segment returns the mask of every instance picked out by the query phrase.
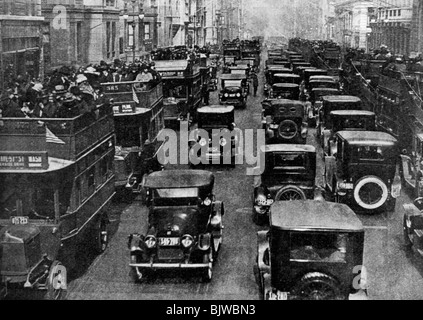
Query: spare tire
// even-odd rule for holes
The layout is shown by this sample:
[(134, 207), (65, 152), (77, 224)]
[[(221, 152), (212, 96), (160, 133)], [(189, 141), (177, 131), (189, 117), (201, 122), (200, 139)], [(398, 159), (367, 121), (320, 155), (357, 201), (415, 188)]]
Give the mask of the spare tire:
[(278, 129), (279, 136), (284, 139), (290, 140), (293, 139), (297, 135), (298, 131), (298, 127), (296, 123), (292, 120), (285, 120), (281, 122)]
[(339, 283), (333, 277), (323, 273), (317, 272), (310, 272), (303, 276), (296, 284), (292, 290), (295, 299), (300, 300), (336, 300), (341, 298), (345, 299), (342, 293)]
[(374, 176), (367, 176), (360, 179), (356, 184), (354, 188), (354, 199), (358, 205), (364, 209), (369, 210), (374, 210), (378, 209), (385, 204), (388, 199), (389, 193), (388, 187), (383, 180), (378, 177)]
[(301, 200), (305, 200), (306, 198), (304, 191), (299, 188), (295, 186), (285, 186), (278, 191), (275, 197), (276, 202), (277, 201), (288, 201)]

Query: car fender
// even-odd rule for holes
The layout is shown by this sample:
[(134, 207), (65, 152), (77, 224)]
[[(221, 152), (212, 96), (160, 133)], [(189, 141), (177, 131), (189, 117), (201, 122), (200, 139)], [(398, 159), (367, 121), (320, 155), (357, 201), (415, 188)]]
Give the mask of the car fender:
[(413, 204), (409, 203), (403, 205), (404, 211), (405, 211), (404, 215), (407, 221), (410, 221), (410, 224), (409, 229), (423, 229), (423, 213)]
[(260, 274), (265, 273), (270, 273), (270, 265), (265, 264), (264, 262), (264, 258), (265, 252), (269, 249), (268, 232), (269, 231), (259, 231), (257, 234), (257, 256), (258, 260), (257, 262), (260, 273)]

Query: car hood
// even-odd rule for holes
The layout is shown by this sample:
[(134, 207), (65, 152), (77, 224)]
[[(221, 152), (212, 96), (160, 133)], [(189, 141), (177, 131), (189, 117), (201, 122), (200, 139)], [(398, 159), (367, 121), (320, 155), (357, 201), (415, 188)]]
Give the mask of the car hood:
[(151, 226), (156, 230), (156, 236), (161, 237), (167, 237), (171, 236), (178, 237), (189, 234), (194, 236), (198, 234), (198, 228), (200, 213), (197, 208), (192, 208), (182, 207), (178, 208), (172, 207), (167, 207), (165, 208), (155, 208), (152, 213), (152, 217)]

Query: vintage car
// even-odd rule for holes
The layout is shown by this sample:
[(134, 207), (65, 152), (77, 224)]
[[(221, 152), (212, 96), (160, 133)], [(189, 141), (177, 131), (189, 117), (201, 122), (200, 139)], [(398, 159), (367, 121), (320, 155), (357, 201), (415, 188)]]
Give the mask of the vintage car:
[(306, 145), (280, 144), (278, 145), (268, 145), (261, 148), (260, 152), (264, 153), (265, 163), (265, 167), (263, 173), (256, 175), (254, 181), (253, 208), (253, 219), (257, 224), (261, 225), (268, 221), (268, 215), (270, 207), (275, 201), (289, 201), (296, 200), (315, 199), (316, 157), (316, 149), (312, 146)]
[(321, 140), (326, 129), (326, 124), (330, 124), (330, 112), (338, 110), (362, 110), (362, 102), (360, 98), (354, 96), (342, 95), (331, 95), (329, 96), (323, 96), (321, 99), (321, 104), (319, 103), (316, 107), (317, 110), (315, 111), (317, 115), (316, 118), (317, 126), (317, 138)]
[(266, 130), (266, 143), (273, 144), (287, 143), (292, 144), (305, 144), (308, 132), (308, 126), (305, 120), (305, 108), (302, 102), (293, 100), (283, 99), (272, 99), (270, 100), (266, 100), (262, 103), (263, 109), (263, 118), (262, 123)]
[(247, 79), (250, 78), (250, 72), (251, 68), (246, 65), (238, 64), (239, 65), (229, 67), (230, 73), (231, 74), (243, 75), (247, 77)]
[(328, 118), (329, 122), (325, 123), (325, 129), (321, 138), (321, 145), (325, 154), (329, 153), (328, 152), (328, 147), (329, 143), (333, 138), (336, 133), (340, 131), (376, 131), (376, 116), (374, 112), (367, 111), (361, 110), (337, 110), (335, 111), (331, 111)]
[(131, 271), (134, 281), (139, 282), (148, 271), (153, 271), (162, 269), (201, 270), (203, 281), (211, 281), (213, 273), (213, 265), (216, 260), (222, 241), (222, 221), (224, 213), (224, 206), (222, 202), (216, 201), (213, 192), (215, 179), (211, 172), (197, 170), (170, 170), (152, 173), (144, 180), (144, 187), (148, 190), (147, 203), (149, 207), (148, 224), (148, 229), (146, 233), (134, 233), (129, 236), (128, 245), (130, 252), (130, 263)]
[(220, 76), (221, 82), (221, 90), (219, 96), (219, 103), (222, 105), (232, 105), (232, 106), (245, 108), (247, 105), (247, 97), (250, 90), (248, 81), (245, 75), (235, 74), (224, 74)]
[(300, 87), (298, 84), (290, 83), (277, 83), (273, 84), (267, 96), (271, 99), (282, 99), (299, 100), (300, 98)]
[(314, 69), (316, 68), (310, 69), (311, 68), (303, 70), (303, 77), (302, 79), (304, 80), (306, 88), (310, 87), (309, 86), (310, 77), (312, 76), (321, 75), (327, 75), (328, 73), (328, 71), (327, 70), (319, 69)]
[(270, 210), (270, 230), (257, 232), (257, 264), (254, 269), (256, 278), (260, 288), (260, 295), (264, 300), (367, 300), (367, 280), (366, 271), (363, 265), (363, 258), (365, 231), (361, 222), (354, 212), (346, 205), (323, 201), (301, 200), (299, 201), (278, 201), (273, 204)]
[[(211, 105), (198, 109), (198, 125), (194, 132), (194, 139), (189, 141), (190, 153), (190, 162), (192, 165), (207, 164), (228, 164), (235, 166), (236, 157), (239, 153), (239, 146), (237, 145), (236, 124), (234, 123), (235, 115), (233, 106), (219, 105)], [(199, 130), (207, 131), (207, 136), (202, 136)]]
[(307, 90), (311, 90), (315, 88), (329, 88), (338, 89), (339, 91), (340, 87), (339, 82), (338, 82), (335, 80), (328, 80), (324, 79), (326, 80), (311, 80), (309, 81)]
[(398, 141), (388, 133), (373, 131), (339, 131), (329, 143), (328, 154), (325, 158), (325, 172), (324, 177), (328, 198), (337, 202), (346, 203), (357, 212), (372, 213), (395, 210), (396, 200), (401, 195), (401, 181), (397, 167), (399, 160)]
[(423, 257), (423, 198), (416, 198), (412, 204), (408, 203), (403, 205), (404, 211), (405, 211), (403, 221), (404, 241), (407, 247), (411, 249), (421, 257)]
[(270, 65), (266, 68), (265, 73), (266, 83), (271, 86), (271, 85), (275, 83), (274, 76), (275, 74), (292, 73), (292, 69), (284, 68), (283, 66), (275, 65)]
[[(273, 85), (279, 83), (291, 83), (300, 85), (300, 77), (297, 75), (290, 73), (275, 73), (269, 81), (269, 82), (264, 85), (264, 93), (265, 97), (268, 97)], [(298, 98), (294, 99), (298, 101)]]

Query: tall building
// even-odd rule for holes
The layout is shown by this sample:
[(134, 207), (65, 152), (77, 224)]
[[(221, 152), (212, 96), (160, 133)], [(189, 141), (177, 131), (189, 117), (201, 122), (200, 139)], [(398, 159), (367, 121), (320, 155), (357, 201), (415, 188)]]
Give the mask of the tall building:
[(374, 11), (375, 5), (374, 1), (341, 0), (337, 0), (335, 4), (335, 38), (337, 42), (345, 47), (350, 47), (368, 50), (369, 42), (369, 38), (371, 31), (369, 27), (370, 23), (370, 17)]
[(18, 1), (12, 0), (4, 0), (0, 2), (0, 91), (9, 85), (13, 78), (19, 75), (24, 77), (27, 76), (38, 78), (43, 76), (43, 27), (44, 19), (41, 14), (41, 0), (22, 0)]
[(370, 27), (372, 30), (369, 39), (370, 44), (369, 49), (376, 49), (382, 45), (386, 45), (393, 53), (398, 54), (408, 55), (410, 51), (411, 30), (413, 13), (413, 0), (375, 0), (375, 9), (371, 16), (370, 23)]
[(415, 54), (423, 52), (423, 2), (420, 0), (414, 0), (413, 3), (412, 24), (411, 27), (410, 53), (414, 53)]

